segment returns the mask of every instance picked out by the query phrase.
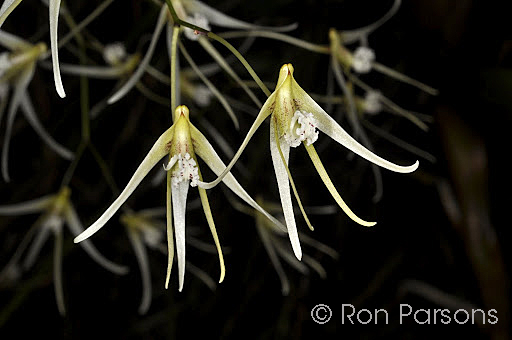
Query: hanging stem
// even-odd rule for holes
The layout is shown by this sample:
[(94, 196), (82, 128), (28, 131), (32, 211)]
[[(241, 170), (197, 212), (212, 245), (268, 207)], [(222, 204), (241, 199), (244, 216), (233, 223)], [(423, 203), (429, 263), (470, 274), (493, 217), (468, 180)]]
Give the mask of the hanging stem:
[(180, 27), (176, 25), (174, 25), (171, 46), (171, 103), (171, 114), (174, 120), (174, 111), (177, 105), (176, 100), (176, 90), (177, 76), (176, 72), (177, 56), (177, 46)]
[(187, 27), (195, 31), (196, 34), (201, 34), (206, 36), (221, 43), (233, 53), (239, 60), (247, 70), (250, 74), (254, 80), (265, 94), (268, 97), (271, 93), (264, 83), (261, 80), (253, 69), (242, 55), (231, 44), (221, 37), (214, 33), (192, 24), (182, 20), (179, 18), (172, 4), (171, 0), (165, 0), (168, 7), (174, 23), (176, 25)]

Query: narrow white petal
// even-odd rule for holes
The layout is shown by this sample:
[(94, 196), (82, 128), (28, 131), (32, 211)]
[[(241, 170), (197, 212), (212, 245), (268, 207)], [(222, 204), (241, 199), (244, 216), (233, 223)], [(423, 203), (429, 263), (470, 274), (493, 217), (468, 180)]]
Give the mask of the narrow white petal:
[[(283, 211), (289, 236), (295, 256), (300, 260), (302, 257), (302, 253), (299, 240), (293, 209), (290, 190), (290, 185), (287, 172), (280, 155), (276, 142), (276, 138), (275, 134), (277, 133), (274, 120), (271, 118), (270, 129), (270, 149), (279, 191)], [(288, 163), (290, 147), (288, 144), (284, 143), (281, 148), (286, 163)]]
[(66, 314), (65, 308), (63, 288), (62, 279), (62, 252), (63, 242), (62, 229), (59, 229), (54, 232), (55, 239), (54, 243), (53, 266), (53, 271), (54, 289), (58, 310), (60, 315), (63, 316)]
[(146, 313), (150, 307), (152, 294), (151, 279), (149, 266), (146, 249), (143, 242), (140, 237), (138, 233), (127, 228), (127, 233), (128, 235), (136, 256), (140, 271), (142, 280), (142, 296), (138, 311), (141, 315)]
[(57, 92), (62, 99), (66, 96), (63, 86), (61, 78), (59, 62), (58, 51), (58, 22), (60, 6), (61, 0), (49, 0), (49, 11), (50, 33), (50, 40), (52, 56), (53, 72), (54, 76), (54, 80)]
[(140, 63), (137, 69), (126, 83), (113, 95), (108, 100), (108, 104), (112, 104), (119, 100), (131, 90), (136, 84), (144, 73), (146, 68), (150, 61), (154, 52), (159, 36), (163, 28), (167, 18), (167, 14), (168, 10), (166, 4), (164, 4), (161, 9), (155, 29), (154, 33), (153, 33), (149, 47), (143, 59)]
[(22, 266), (24, 270), (30, 269), (34, 264), (44, 244), (50, 235), (51, 229), (44, 226), (44, 221), (39, 227), (39, 231), (35, 237), (34, 241), (29, 249)]
[[(109, 260), (102, 255), (94, 246), (90, 240), (85, 240), (80, 244), (82, 247), (91, 258), (101, 266), (111, 272), (118, 275), (124, 275), (129, 271), (128, 267), (117, 264)], [(83, 227), (81, 222), (74, 208), (70, 205), (65, 211), (65, 215), (66, 221), (71, 232), (73, 236), (77, 236), (83, 231)]]
[[(196, 153), (210, 168), (216, 175), (220, 175), (226, 167), (220, 158), (206, 138), (199, 130), (192, 125), (190, 125), (190, 130), (194, 145), (194, 149)], [(233, 192), (248, 204), (268, 218), (272, 223), (285, 230), (287, 229), (276, 219), (255, 202), (252, 198), (243, 188), (230, 172), (222, 180)]]
[(161, 135), (137, 169), (127, 185), (116, 200), (112, 204), (103, 214), (99, 219), (82, 233), (74, 239), (75, 244), (86, 239), (98, 231), (115, 213), (129, 197), (144, 178), (154, 166), (158, 162), (167, 154), (166, 145), (172, 138), (174, 127), (171, 127)]
[(2, 5), (0, 9), (0, 27), (2, 26), (6, 19), (10, 14), (21, 2), (21, 0), (5, 0)]
[(181, 292), (183, 288), (185, 269), (185, 225), (186, 203), (189, 185), (189, 180), (180, 182), (176, 185), (172, 184), (172, 199), (174, 223), (178, 264), (179, 278), (179, 291)]
[(237, 151), (237, 152), (228, 165), (217, 178), (217, 179), (211, 182), (206, 182), (198, 181), (198, 186), (205, 189), (210, 189), (214, 187), (223, 180), (223, 179), (229, 172), (239, 158), (252, 137), (256, 131), (263, 122), (270, 114), (270, 106), (273, 104), (275, 96), (275, 91), (267, 100), (264, 104), (241, 145)]
[(123, 72), (124, 71), (122, 67), (114, 66), (93, 66), (79, 65), (65, 64), (61, 64), (60, 69), (61, 73), (80, 76), (85, 76), (90, 78), (105, 79), (116, 79), (122, 76)]
[(401, 0), (395, 0), (392, 7), (390, 9), (386, 14), (376, 21), (366, 26), (359, 28), (351, 30), (344, 30), (340, 32), (341, 36), (341, 41), (345, 44), (350, 44), (355, 42), (359, 40), (363, 37), (367, 36), (378, 28), (392, 17), (398, 10), (401, 4)]
[(33, 76), (35, 68), (35, 64), (33, 64), (28, 66), (24, 69), (14, 85), (14, 91), (9, 108), (7, 118), (7, 125), (6, 132), (4, 138), (4, 144), (2, 150), (2, 157), (1, 161), (2, 173), (5, 181), (9, 182), (10, 180), (8, 170), (8, 163), (9, 147), (13, 124), (21, 101), (27, 90), (28, 85), (30, 82)]
[(325, 270), (321, 264), (317, 261), (311, 257), (305, 254), (303, 260), (305, 264), (306, 264), (310, 267), (316, 272), (317, 272), (319, 276), (323, 279), (325, 279), (327, 275)]
[(288, 296), (290, 288), (289, 282), (280, 262), (277, 254), (271, 241), (271, 237), (260, 219), (259, 220), (257, 216), (256, 221), (256, 228), (261, 239), (265, 249), (278, 276), (281, 283), (281, 291), (284, 296)]
[(40, 212), (46, 208), (52, 201), (54, 197), (53, 195), (48, 195), (36, 199), (20, 203), (9, 205), (0, 206), (0, 215), (8, 215), (6, 216), (15, 215), (22, 215)]
[(0, 30), (0, 46), (2, 46), (12, 51), (30, 48), (33, 46), (28, 42), (14, 35), (9, 33), (2, 30)]
[(301, 88), (296, 83), (293, 89), (295, 97), (302, 99), (301, 108), (306, 111), (313, 113), (318, 123), (318, 129), (326, 134), (340, 144), (344, 146), (353, 152), (371, 162), (379, 166), (398, 173), (409, 173), (415, 171), (418, 167), (419, 163), (417, 160), (412, 166), (401, 166), (390, 162), (378, 156), (359, 143), (353, 138), (331, 117)]
[(201, 14), (206, 17), (211, 24), (226, 28), (241, 29), (265, 29), (274, 31), (279, 32), (283, 32), (290, 31), (294, 29), (298, 26), (296, 23), (285, 26), (277, 27), (261, 26), (242, 21), (232, 17), (228, 16), (221, 12), (199, 1), (195, 0), (186, 0), (188, 1), (183, 1), (183, 5), (188, 12)]
[(4, 14), (8, 8), (8, 7), (12, 5), (12, 3), (16, 0), (4, 0), (4, 1), (1, 7), (0, 8), (0, 16)]
[(32, 104), (29, 96), (25, 93), (21, 100), (21, 108), (27, 120), (45, 143), (59, 155), (64, 158), (69, 160), (74, 157), (73, 153), (66, 148), (55, 141), (42, 125), (39, 120), (36, 114)]

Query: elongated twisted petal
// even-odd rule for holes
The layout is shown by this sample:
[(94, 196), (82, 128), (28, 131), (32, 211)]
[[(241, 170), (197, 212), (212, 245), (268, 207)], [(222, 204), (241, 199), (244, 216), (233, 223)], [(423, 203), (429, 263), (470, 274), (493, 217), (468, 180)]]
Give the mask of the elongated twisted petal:
[(54, 230), (54, 236), (55, 238), (54, 243), (53, 266), (53, 271), (54, 289), (58, 310), (60, 315), (63, 316), (66, 314), (62, 281), (62, 254), (63, 240), (62, 229)]
[(171, 271), (173, 263), (174, 255), (174, 246), (173, 233), (172, 214), (172, 176), (171, 172), (167, 172), (166, 187), (166, 207), (167, 213), (166, 217), (167, 233), (167, 241), (168, 261), (165, 284), (165, 288), (168, 289)]
[(122, 66), (91, 66), (79, 65), (65, 64), (61, 64), (60, 69), (61, 73), (80, 76), (86, 76), (90, 78), (105, 79), (115, 79), (120, 78), (123, 74), (124, 70)]
[(120, 99), (134, 87), (141, 77), (145, 71), (151, 59), (155, 49), (158, 39), (167, 19), (167, 6), (164, 4), (161, 9), (155, 29), (153, 34), (151, 40), (148, 50), (142, 60), (137, 69), (126, 83), (113, 95), (108, 99), (108, 104), (112, 104)]
[(54, 80), (57, 92), (62, 99), (66, 96), (63, 86), (61, 78), (59, 61), (58, 52), (58, 22), (59, 12), (61, 0), (49, 0), (49, 11), (50, 33), (50, 38), (52, 57), (53, 70)]
[(376, 222), (368, 222), (363, 220), (353, 213), (351, 209), (347, 206), (334, 186), (324, 167), (319, 158), (313, 145), (305, 146), (307, 151), (314, 165), (322, 180), (333, 197), (340, 207), (352, 220), (361, 225), (365, 226), (370, 227), (376, 224)]
[(181, 292), (183, 288), (185, 269), (185, 225), (186, 203), (189, 185), (189, 181), (187, 180), (172, 185), (172, 199), (175, 234), (179, 276), (179, 291)]
[[(206, 138), (199, 130), (192, 125), (190, 125), (191, 136), (194, 144), (194, 149), (196, 153), (210, 168), (216, 175), (220, 175), (226, 167), (220, 158)], [(253, 199), (243, 188), (230, 172), (223, 178), (223, 182), (238, 196), (248, 204), (266, 217), (274, 224), (282, 229), (286, 230), (285, 226), (266, 211), (258, 204)]]
[(171, 127), (159, 137), (153, 146), (137, 169), (125, 188), (124, 189), (119, 196), (97, 221), (74, 239), (75, 244), (86, 239), (98, 231), (113, 215), (129, 197), (144, 178), (154, 166), (159, 161), (167, 154), (166, 144), (171, 140), (174, 132), (174, 127)]
[(208, 19), (210, 23), (221, 27), (237, 29), (260, 29), (271, 30), (277, 32), (284, 32), (289, 31), (295, 29), (298, 25), (295, 23), (286, 26), (276, 27), (262, 26), (256, 25), (242, 21), (226, 15), (219, 11), (207, 5), (202, 2), (195, 0), (186, 0), (188, 1), (183, 1), (183, 5), (188, 13), (197, 13), (201, 14)]
[[(86, 253), (96, 262), (101, 266), (111, 272), (118, 275), (123, 275), (129, 272), (128, 267), (114, 263), (103, 256), (94, 246), (90, 240), (85, 240), (80, 244)], [(69, 205), (65, 212), (65, 218), (68, 226), (73, 236), (79, 235), (84, 229), (80, 220), (73, 206)]]
[(139, 234), (135, 231), (131, 230), (127, 227), (127, 233), (128, 235), (136, 256), (140, 271), (142, 280), (142, 296), (140, 305), (138, 310), (139, 314), (145, 314), (148, 310), (150, 306), (152, 293), (150, 272), (146, 249), (142, 240)]
[(14, 35), (9, 33), (2, 30), (0, 30), (0, 45), (12, 51), (18, 50), (25, 49), (32, 47), (32, 44)]
[(188, 261), (186, 261), (186, 270), (193, 274), (195, 276), (203, 282), (207, 287), (213, 291), (216, 289), (216, 284), (214, 280), (204, 271), (191, 263)]
[(326, 134), (340, 144), (369, 161), (379, 166), (398, 173), (409, 173), (415, 171), (418, 167), (419, 163), (417, 160), (413, 165), (407, 166), (401, 166), (390, 162), (378, 156), (360, 144), (353, 138), (331, 117), (296, 83), (293, 89), (295, 98), (301, 100), (301, 109), (313, 113), (318, 123), (318, 129)]
[[(276, 143), (276, 133), (277, 133), (274, 120), (271, 118), (270, 129), (270, 149), (275, 172), (282, 206), (289, 237), (296, 257), (300, 260), (302, 257), (302, 253), (301, 249), (292, 205), (290, 189), (290, 185), (286, 168), (279, 153), (278, 146)], [(288, 163), (290, 146), (288, 144), (284, 143), (281, 148), (286, 163)]]
[(264, 104), (241, 145), (237, 151), (237, 152), (228, 165), (217, 178), (215, 181), (209, 182), (198, 181), (198, 186), (205, 189), (210, 189), (214, 187), (223, 180), (223, 179), (229, 172), (239, 158), (252, 137), (256, 131), (263, 122), (270, 114), (270, 108), (275, 98), (275, 91), (267, 100)]
[(271, 236), (266, 228), (262, 219), (256, 216), (256, 228), (261, 239), (265, 249), (278, 276), (281, 283), (281, 289), (282, 295), (287, 296), (289, 293), (290, 287), (289, 282), (282, 266), (280, 262), (271, 240)]
[(21, 108), (27, 120), (33, 128), (39, 135), (44, 142), (53, 150), (59, 155), (65, 159), (69, 160), (73, 158), (74, 154), (66, 148), (55, 141), (39, 121), (29, 97), (28, 94), (24, 94), (21, 100)]
[(40, 226), (39, 225), (40, 230), (35, 237), (33, 242), (29, 249), (24, 261), (23, 262), (22, 266), (24, 270), (29, 270), (34, 264), (43, 246), (51, 233), (51, 229), (44, 226), (44, 220)]
[(48, 207), (48, 206), (52, 201), (54, 197), (53, 195), (47, 195), (40, 198), (20, 203), (9, 205), (0, 206), (0, 215), (8, 215), (6, 216), (15, 215), (20, 215), (29, 214), (33, 213), (40, 212)]
[(8, 112), (7, 119), (7, 125), (6, 132), (4, 138), (4, 144), (2, 150), (2, 157), (1, 161), (2, 173), (3, 177), (6, 182), (10, 181), (8, 170), (8, 165), (9, 147), (12, 130), (12, 128), (17, 111), (21, 101), (27, 90), (28, 85), (30, 82), (33, 76), (35, 68), (35, 64), (31, 64), (24, 69), (16, 81), (14, 85), (14, 93), (12, 97)]
[(366, 26), (351, 30), (344, 30), (340, 32), (341, 36), (341, 39), (344, 44), (349, 44), (365, 38), (372, 32), (374, 31), (391, 18), (398, 10), (401, 4), (401, 0), (395, 0), (391, 8), (386, 14), (376, 21)]

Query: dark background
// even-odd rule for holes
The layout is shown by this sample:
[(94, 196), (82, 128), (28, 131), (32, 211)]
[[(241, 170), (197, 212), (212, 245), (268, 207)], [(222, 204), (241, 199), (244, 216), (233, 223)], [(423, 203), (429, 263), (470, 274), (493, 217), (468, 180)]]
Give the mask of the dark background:
[[(67, 317), (60, 317), (55, 304), (52, 280), (52, 242), (45, 246), (34, 268), (0, 291), (0, 337), (4, 339), (38, 337), (74, 339), (107, 338), (169, 339), (178, 337), (243, 338), (369, 338), (430, 339), (434, 336), (486, 339), (509, 339), (510, 330), (509, 277), (510, 269), (509, 226), (510, 192), (507, 163), (512, 106), (510, 96), (512, 52), (509, 18), (499, 2), (426, 0), (404, 0), (397, 15), (368, 38), (379, 61), (440, 90), (435, 98), (384, 76), (372, 74), (363, 78), (401, 106), (433, 116), (434, 120), (427, 134), (401, 118), (386, 113), (369, 120), (437, 157), (435, 165), (420, 159), (420, 169), (406, 176), (383, 170), (384, 195), (381, 201), (373, 204), (374, 178), (366, 160), (347, 157), (349, 152), (332, 141), (320, 156), (345, 201), (364, 218), (379, 221), (373, 229), (356, 225), (341, 210), (330, 216), (310, 216), (317, 230), (311, 233), (299, 215), (297, 228), (340, 252), (337, 261), (303, 245), (305, 252), (322, 263), (328, 275), (324, 281), (313, 272), (305, 277), (283, 263), (291, 284), (290, 296), (281, 296), (280, 283), (259, 238), (252, 219), (233, 210), (219, 186), (208, 193), (221, 243), (230, 249), (226, 259), (226, 280), (213, 292), (187, 272), (183, 293), (177, 291), (177, 265), (174, 269), (169, 290), (164, 290), (166, 257), (149, 251), (153, 283), (153, 300), (148, 315), (138, 316), (141, 286), (137, 264), (124, 230), (115, 217), (92, 239), (99, 250), (109, 258), (131, 266), (130, 274), (118, 278), (94, 264), (65, 233), (64, 284)], [(299, 22), (299, 28), (290, 35), (320, 44), (328, 44), (328, 28), (351, 29), (374, 22), (393, 4), (391, 0), (218, 1), (207, 2), (225, 13), (244, 20), (271, 25)], [(104, 110), (91, 124), (91, 138), (106, 161), (117, 185), (122, 188), (158, 136), (171, 124), (169, 108), (155, 104), (133, 90), (128, 97)], [(12, 183), (0, 183), (0, 204), (11, 204), (55, 192), (69, 163), (59, 158), (40, 141), (23, 118), (17, 120), (12, 141), (10, 164)], [(280, 65), (291, 61), (297, 81), (308, 93), (325, 94), (329, 57), (266, 39), (257, 39), (245, 56), (263, 80), (275, 83)], [(63, 76), (68, 97), (62, 101), (55, 93), (51, 72), (39, 67), (29, 89), (41, 120), (57, 140), (74, 150), (80, 141), (79, 79)], [(125, 41), (129, 52), (145, 51), (158, 11), (149, 1), (117, 1), (89, 27), (89, 32), (102, 42)], [(85, 153), (71, 182), (72, 200), (85, 226), (90, 225), (115, 198), (91, 155)], [(241, 159), (250, 171), (246, 176), (234, 171), (248, 192), (277, 202), (279, 198), (268, 148), (268, 125), (263, 124)], [(453, 308), (468, 303), (478, 309), (497, 309), (497, 325), (418, 325), (411, 319), (399, 325), (399, 304), (408, 303), (415, 309)], [(301, 147), (292, 151), (291, 168), (304, 205), (334, 204)], [(47, 8), (37, 1), (23, 1), (2, 28), (28, 39), (38, 34), (47, 43)], [(236, 150), (253, 120), (251, 116), (240, 112), (241, 129), (236, 133), (221, 106), (214, 100), (204, 111), (185, 99), (191, 110), (191, 121), (199, 115), (211, 121)], [(0, 266), (5, 265), (36, 216), (0, 218)], [(389, 310), (389, 324), (359, 325), (342, 324), (342, 304), (352, 304), (357, 308)], [(146, 179), (127, 202), (132, 208), (139, 209), (165, 205), (164, 185), (153, 189)], [(417, 157), (368, 132), (377, 154), (401, 164), (411, 164)], [(217, 280), (218, 257), (187, 248), (187, 258)], [(250, 104), (248, 99), (224, 73), (211, 77), (221, 90)], [(115, 82), (90, 80), (90, 105), (106, 97)], [(328, 323), (320, 326), (311, 320), (310, 310), (319, 303), (330, 305), (334, 315)], [(186, 225), (200, 226), (202, 240), (212, 241), (201, 210), (189, 210)], [(68, 4), (78, 22), (101, 2), (95, 0)], [(162, 37), (152, 63), (168, 73), (166, 48)], [(406, 290), (412, 282), (426, 283), (445, 294), (431, 299), (426, 292)], [(195, 43), (183, 40), (198, 63), (212, 61)], [(143, 82), (164, 97), (170, 91), (147, 76)], [(78, 63), (74, 56), (62, 51), (61, 62)], [(240, 65), (233, 64), (243, 79), (250, 78)], [(91, 52), (91, 58), (101, 63), (101, 56)], [(69, 31), (62, 20), (60, 34)], [(197, 191), (190, 189), (190, 200), (197, 196)], [(215, 44), (223, 54), (228, 51)], [(350, 131), (345, 120), (340, 123)]]

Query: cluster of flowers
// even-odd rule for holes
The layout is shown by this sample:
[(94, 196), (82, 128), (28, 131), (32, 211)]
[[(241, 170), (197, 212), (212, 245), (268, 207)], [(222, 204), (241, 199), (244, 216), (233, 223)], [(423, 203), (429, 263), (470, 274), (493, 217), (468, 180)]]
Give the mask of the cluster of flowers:
[[(39, 212), (43, 214), (21, 243), (17, 251), (0, 275), (0, 280), (20, 276), (19, 260), (33, 236), (37, 232), (22, 268), (27, 270), (34, 262), (44, 242), (51, 232), (55, 235), (54, 280), (59, 311), (64, 314), (61, 273), (62, 226), (66, 221), (77, 242), (102, 266), (117, 274), (127, 273), (127, 269), (104, 258), (93, 246), (89, 239), (112, 218), (154, 166), (167, 156), (160, 178), (166, 177), (166, 223), (160, 222), (161, 209), (148, 209), (137, 211), (125, 208), (120, 220), (126, 229), (138, 260), (143, 280), (143, 295), (139, 311), (145, 314), (151, 302), (151, 285), (146, 247), (168, 254), (168, 263), (165, 286), (168, 287), (175, 252), (177, 256), (179, 291), (183, 288), (186, 267), (211, 287), (216, 286), (208, 275), (186, 261), (186, 243), (195, 243), (189, 237), (185, 238), (188, 187), (197, 187), (204, 212), (214, 241), (220, 264), (220, 282), (224, 280), (225, 272), (223, 254), (206, 191), (222, 182), (251, 209), (230, 197), (235, 208), (255, 217), (258, 232), (281, 281), (283, 295), (288, 293), (289, 285), (279, 261), (278, 255), (300, 271), (306, 272), (303, 261), (323, 276), (325, 270), (313, 259), (303, 255), (300, 240), (333, 257), (338, 256), (334, 250), (298, 232), (291, 195), (292, 190), (308, 227), (313, 228), (298, 195), (289, 166), (290, 149), (303, 145), (321, 179), (339, 207), (355, 222), (364, 226), (372, 226), (376, 223), (363, 220), (348, 207), (333, 184), (314, 146), (321, 132), (374, 165), (399, 173), (410, 173), (417, 169), (418, 161), (408, 166), (397, 165), (376, 155), (359, 123), (362, 113), (374, 114), (386, 110), (403, 116), (423, 129), (427, 127), (421, 116), (401, 108), (360, 80), (356, 75), (376, 70), (435, 95), (435, 90), (376, 62), (374, 52), (367, 44), (367, 36), (390, 18), (399, 9), (401, 1), (396, 0), (388, 13), (374, 24), (352, 31), (338, 31), (333, 29), (328, 33), (330, 46), (317, 45), (283, 34), (297, 26), (269, 27), (255, 25), (232, 18), (196, 0), (167, 0), (163, 3), (155, 1), (161, 8), (148, 49), (144, 56), (137, 54), (129, 55), (120, 43), (103, 46), (99, 43), (106, 65), (101, 67), (59, 63), (58, 50), (73, 37), (80, 36), (86, 26), (113, 1), (107, 0), (84, 20), (70, 28), (70, 34), (58, 40), (57, 29), (59, 15), (70, 15), (57, 0), (49, 0), (50, 52), (44, 43), (33, 44), (14, 34), (0, 30), (0, 44), (8, 50), (0, 54), (0, 120), (8, 102), (7, 124), (2, 151), (2, 174), (5, 181), (9, 181), (8, 154), (12, 126), (18, 110), (22, 112), (47, 145), (61, 156), (73, 161), (58, 193), (32, 201), (0, 207), (0, 215), (19, 215)], [(93, 224), (84, 230), (70, 199), (69, 181), (84, 149), (89, 146), (85, 137), (75, 153), (55, 141), (39, 122), (27, 89), (37, 65), (53, 68), (56, 91), (61, 98), (66, 96), (60, 72), (94, 78), (123, 80), (122, 84), (103, 104), (111, 104), (122, 99), (133, 87), (149, 96), (152, 92), (140, 83), (141, 76), (146, 73), (170, 87), (173, 124), (158, 138), (118, 197)], [(346, 110), (354, 137), (345, 131), (296, 81), (294, 67), (289, 62), (281, 67), (274, 91), (269, 91), (240, 53), (224, 39), (255, 36), (277, 40), (319, 53), (330, 55), (332, 72), (344, 95), (341, 101)], [(190, 96), (200, 106), (207, 106), (212, 97), (216, 97), (227, 111), (235, 126), (239, 128), (238, 119), (226, 98), (207, 78), (219, 66), (235, 80), (260, 110), (238, 150), (226, 166), (205, 136), (192, 122), (194, 117), (186, 106), (180, 104), (180, 95)], [(230, 172), (257, 130), (268, 117), (270, 121), (270, 150), (281, 202), (280, 207), (251, 197)], [(262, 104), (249, 85), (242, 80), (212, 44), (212, 39), (222, 43), (244, 64), (256, 83), (268, 97)], [(150, 64), (159, 36), (166, 26), (171, 75), (170, 79)], [(198, 43), (218, 64), (213, 67), (196, 65), (180, 39), (180, 34)], [(177, 61), (178, 48), (204, 85), (195, 84), (188, 70), (180, 70)], [(0, 27), (21, 0), (4, 0), (0, 12)], [(199, 158), (219, 177), (209, 182), (204, 181), (199, 165)], [(220, 36), (210, 31), (210, 25), (241, 30), (228, 32)], [(354, 94), (354, 84), (364, 90), (366, 95), (360, 98)], [(288, 236), (293, 253), (284, 247), (281, 239)], [(218, 144), (225, 145), (220, 134), (211, 127)], [(359, 41), (361, 45), (352, 51), (345, 46)], [(427, 159), (429, 155), (419, 150), (410, 150)], [(332, 208), (319, 208), (322, 213), (332, 213)], [(334, 97), (331, 93), (327, 97), (330, 105)], [(12, 87), (13, 92), (9, 101), (8, 94)], [(282, 213), (284, 220), (274, 217)], [(51, 56), (52, 64), (44, 61)], [(166, 229), (167, 248), (164, 243)]]

